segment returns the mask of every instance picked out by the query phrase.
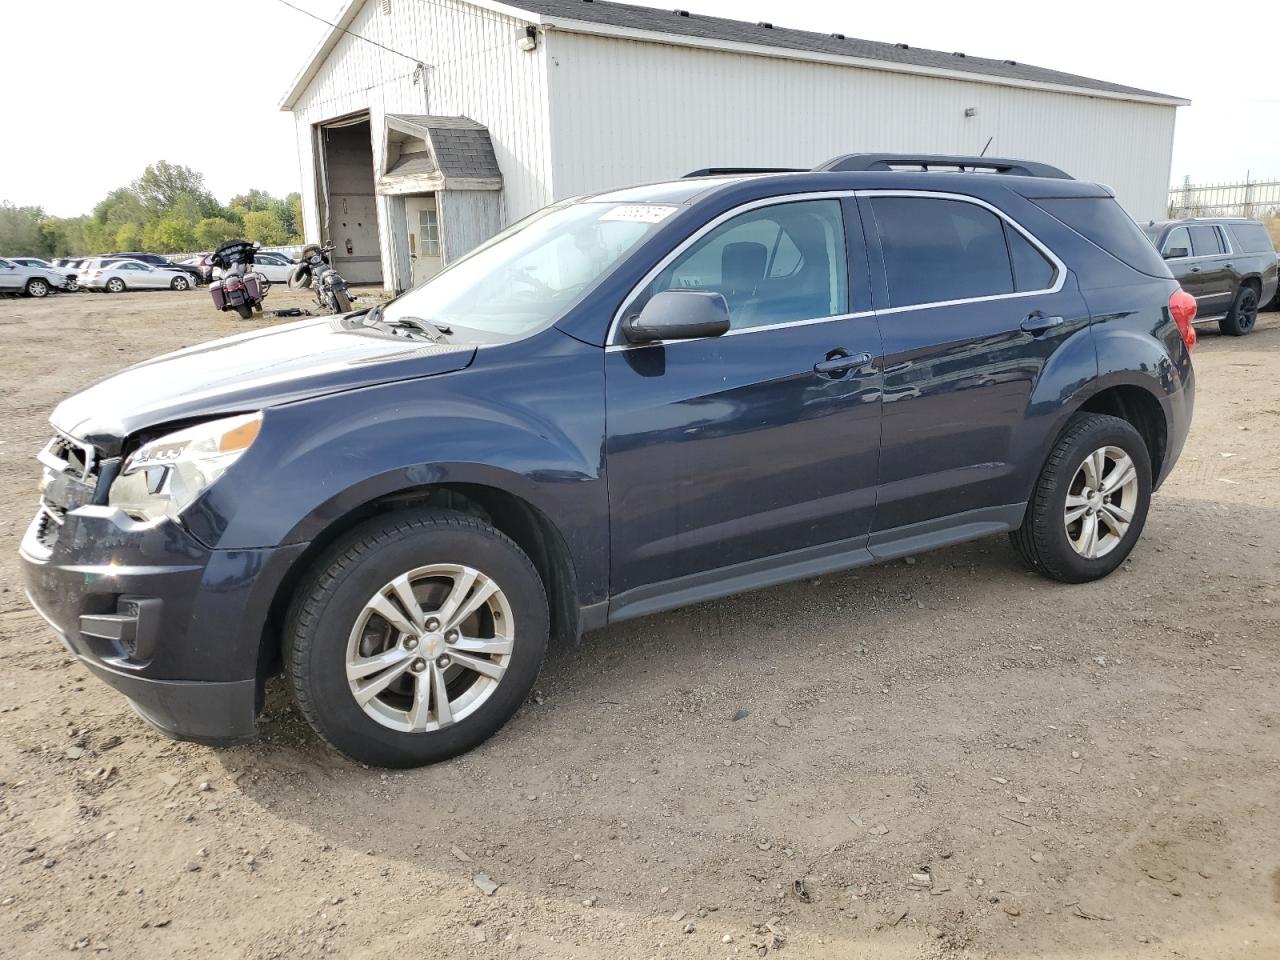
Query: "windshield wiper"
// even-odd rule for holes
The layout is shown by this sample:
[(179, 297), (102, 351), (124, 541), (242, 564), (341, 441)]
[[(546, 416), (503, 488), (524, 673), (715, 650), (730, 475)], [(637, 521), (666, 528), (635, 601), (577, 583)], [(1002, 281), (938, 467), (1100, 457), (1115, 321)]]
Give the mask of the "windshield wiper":
[(427, 319), (411, 316), (402, 316), (394, 319), (391, 323), (415, 328), (425, 333), (434, 340), (441, 340), (453, 334), (452, 328), (446, 324), (438, 324)]
[(438, 324), (426, 319), (413, 316), (403, 316), (388, 320), (383, 319), (385, 303), (380, 303), (369, 309), (363, 316), (364, 323), (371, 326), (376, 326), (384, 328), (398, 326), (412, 328), (426, 335), (434, 342), (440, 342), (445, 338), (452, 335), (453, 331), (451, 327), (445, 324)]

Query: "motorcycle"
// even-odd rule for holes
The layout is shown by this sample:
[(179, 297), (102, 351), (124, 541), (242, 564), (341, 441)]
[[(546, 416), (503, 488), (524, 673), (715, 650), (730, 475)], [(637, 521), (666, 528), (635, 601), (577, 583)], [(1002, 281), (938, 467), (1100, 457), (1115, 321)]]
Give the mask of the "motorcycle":
[(260, 245), (243, 240), (230, 240), (221, 244), (209, 258), (210, 265), (221, 272), (221, 277), (210, 282), (210, 293), (216, 308), (223, 311), (233, 308), (242, 319), (251, 319), (254, 310), (260, 311), (270, 285), (264, 276), (251, 269), (254, 263), (254, 255)]
[(311, 288), (315, 294), (317, 303), (329, 313), (342, 314), (352, 311), (351, 296), (347, 283), (330, 264), (329, 255), (334, 248), (332, 244), (321, 246), (312, 244), (304, 248), (298, 265), (290, 275), (288, 284), (291, 289)]

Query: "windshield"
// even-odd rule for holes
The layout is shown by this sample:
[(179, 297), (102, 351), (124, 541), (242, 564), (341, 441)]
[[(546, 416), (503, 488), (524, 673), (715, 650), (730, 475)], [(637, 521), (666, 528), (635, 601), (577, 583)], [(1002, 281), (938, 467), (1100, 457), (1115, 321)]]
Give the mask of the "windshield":
[(553, 204), (513, 226), (430, 280), (388, 304), (381, 318), (392, 324), (403, 318), (417, 318), (447, 329), (455, 326), (505, 337), (519, 337), (551, 324), (598, 282), (629, 251), (679, 207), (665, 204), (582, 201)]

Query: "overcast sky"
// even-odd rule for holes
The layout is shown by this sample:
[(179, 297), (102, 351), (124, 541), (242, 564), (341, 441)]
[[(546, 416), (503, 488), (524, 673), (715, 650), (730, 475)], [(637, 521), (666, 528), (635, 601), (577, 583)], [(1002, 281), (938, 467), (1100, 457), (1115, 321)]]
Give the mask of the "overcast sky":
[[(216, 4), (169, 0), (137, 0), (105, 4), (100, 0), (62, 0), (58, 4), (4, 2), (0, 20), (6, 41), (0, 61), (3, 131), (0, 137), (0, 200), (43, 206), (55, 215), (84, 213), (111, 189), (129, 183), (150, 162), (163, 159), (199, 169), (221, 201), (254, 186), (279, 194), (298, 189), (300, 175), (291, 118), (277, 110), (279, 99), (326, 27), (274, 0), (224, 0)], [(1024, 62), (1190, 98), (1194, 105), (1178, 110), (1172, 180), (1221, 181), (1280, 177), (1280, 85), (1263, 35), (1274, 28), (1259, 21), (1260, 36), (1231, 47), (1224, 46), (1220, 27), (1207, 23), (1205, 3), (1156, 5), (1094, 0), (1052, 5), (976, 5), (943, 0), (857, 4), (812, 0), (679, 0), (690, 11), (799, 28)], [(340, 0), (292, 0), (298, 5), (333, 20)], [(1199, 52), (1194, 41), (1201, 29), (1206, 39)], [(674, 5), (675, 0), (651, 0), (651, 5)]]

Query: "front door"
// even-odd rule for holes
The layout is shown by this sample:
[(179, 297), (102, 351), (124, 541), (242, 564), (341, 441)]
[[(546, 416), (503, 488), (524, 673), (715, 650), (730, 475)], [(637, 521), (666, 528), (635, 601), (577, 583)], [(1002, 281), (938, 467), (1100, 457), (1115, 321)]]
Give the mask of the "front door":
[(740, 214), (709, 230), (673, 258), (623, 311), (634, 314), (655, 291), (676, 288), (722, 292), (730, 308), (731, 330), (721, 337), (635, 346), (617, 342), (606, 351), (607, 471), (610, 503), (613, 611), (659, 609), (684, 590), (689, 597), (727, 592), (727, 585), (766, 582), (781, 569), (794, 570), (863, 548), (872, 516), (880, 433), (880, 342), (874, 317), (870, 315), (865, 265), (857, 268), (851, 285), (844, 222), (850, 216), (854, 262), (865, 264), (861, 228), (853, 201), (824, 199), (771, 204)]
[[(984, 205), (957, 198), (882, 194), (860, 201), (869, 236), (878, 241), (886, 289), (878, 292), (885, 306), (877, 311), (884, 349), (883, 441), (871, 550), (908, 537), (924, 537), (963, 524), (999, 524), (1017, 516), (1041, 464), (1026, 455), (1039, 447), (1054, 404), (1038, 415), (1031, 395), (1052, 354), (1073, 336), (1088, 336), (1089, 312), (1072, 276), (1019, 229)], [(1096, 377), (1096, 366), (1079, 372), (1084, 378)]]
[(435, 195), (407, 197), (405, 201), (409, 249), (412, 268), (412, 283), (415, 287), (429, 279), (441, 270), (443, 265), (438, 210)]

